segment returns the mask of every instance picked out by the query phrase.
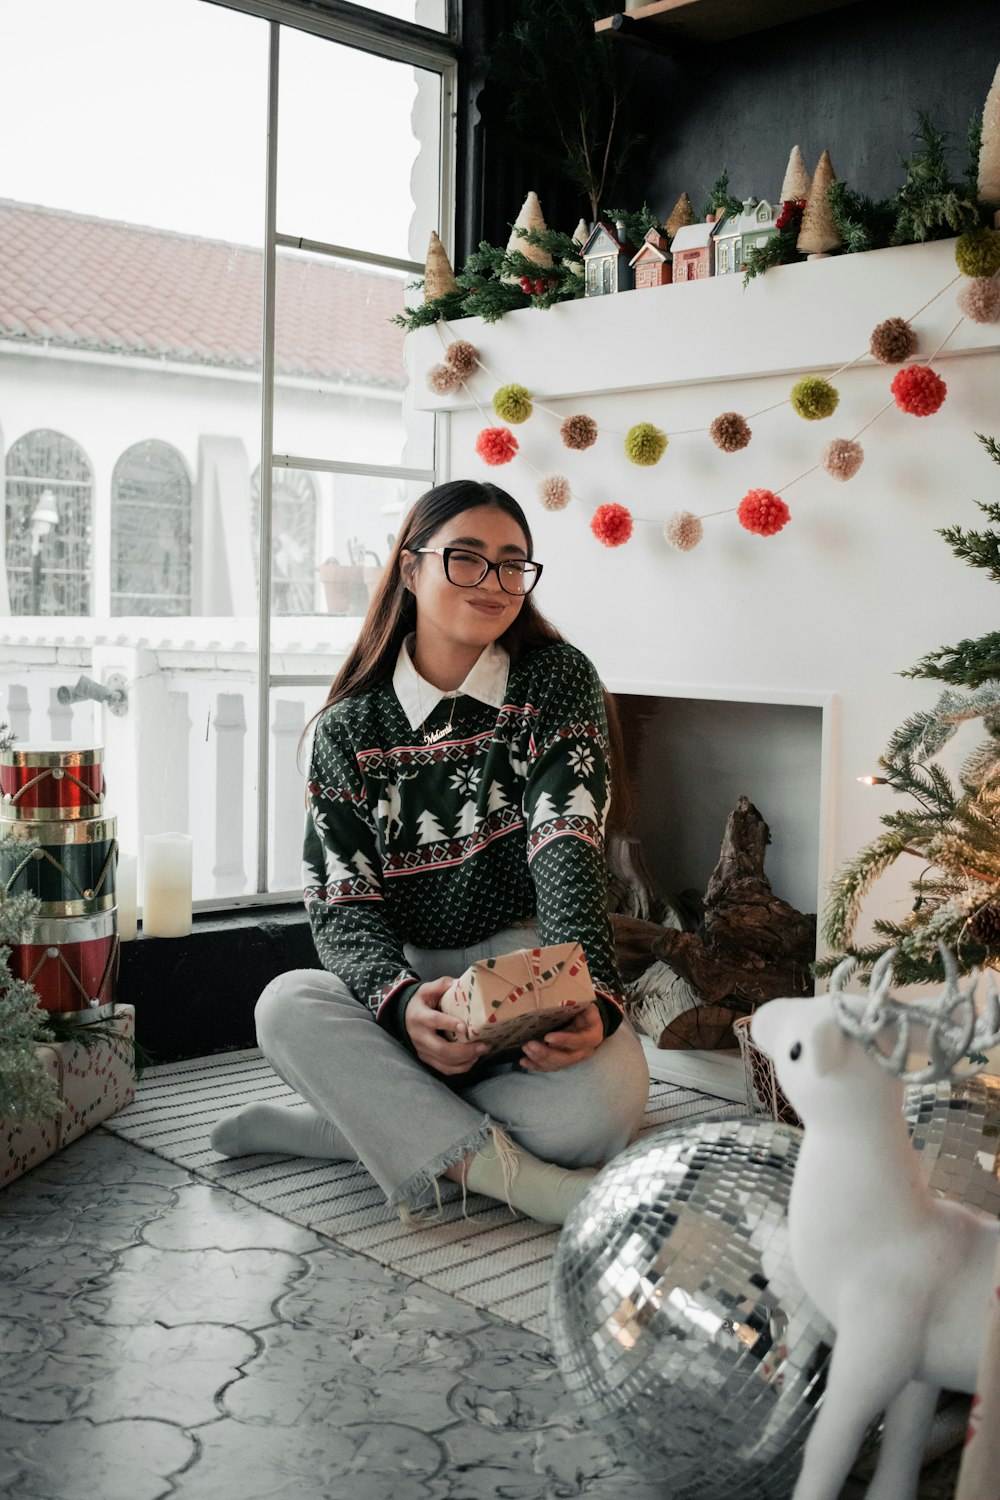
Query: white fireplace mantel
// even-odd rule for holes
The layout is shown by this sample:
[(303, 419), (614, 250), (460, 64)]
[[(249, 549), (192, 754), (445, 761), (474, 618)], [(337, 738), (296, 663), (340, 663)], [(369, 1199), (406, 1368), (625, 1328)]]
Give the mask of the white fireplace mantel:
[[(447, 411), (438, 477), (488, 479), (510, 490), (525, 507), (546, 572), (538, 603), (565, 633), (591, 655), (610, 688), (676, 697), (820, 705), (824, 716), (818, 886), (879, 830), (879, 816), (899, 803), (886, 788), (862, 788), (855, 778), (872, 770), (896, 724), (936, 698), (935, 686), (897, 675), (929, 650), (996, 628), (997, 586), (955, 559), (936, 529), (981, 522), (974, 499), (1000, 499), (1000, 473), (975, 437), (977, 432), (1000, 436), (1000, 326), (963, 323), (932, 363), (948, 384), (948, 397), (938, 414), (918, 419), (891, 407), (860, 436), (866, 459), (855, 479), (840, 484), (820, 469), (789, 485), (815, 464), (829, 439), (857, 434), (888, 401), (893, 372), (866, 354), (872, 327), (890, 316), (913, 317), (920, 358), (928, 358), (959, 320), (955, 284), (915, 318), (916, 311), (956, 276), (953, 240), (778, 267), (744, 288), (739, 277), (632, 292), (510, 314), (494, 325), (470, 318), (451, 325), (450, 335), (471, 340), (485, 365), (459, 394), (441, 398), (427, 390), (425, 372), (442, 358), (442, 329), (420, 329), (406, 339), (411, 403), (421, 410)], [(479, 429), (497, 422), (489, 405), (497, 385), (522, 382), (545, 407), (516, 429), (520, 456), (504, 467), (488, 468), (474, 452)], [(793, 379), (806, 372), (832, 373), (860, 355), (859, 365), (833, 377), (842, 399), (833, 418), (804, 422), (784, 402)], [(744, 532), (731, 512), (753, 486), (783, 490), (793, 518), (780, 534), (766, 540)], [(640, 470), (625, 459), (621, 437), (638, 420), (676, 434), (658, 466)], [(637, 521), (633, 538), (621, 548), (604, 549), (588, 530), (594, 507), (607, 500), (627, 505)], [(742, 453), (722, 454), (702, 429), (726, 409), (750, 418), (754, 439)], [(683, 555), (666, 544), (662, 522), (680, 508), (707, 516), (702, 544)], [(595, 418), (601, 433), (592, 450), (570, 453), (559, 440), (559, 419), (582, 410)], [(575, 497), (565, 512), (549, 513), (537, 501), (538, 475), (567, 476)], [(872, 911), (898, 916), (908, 906), (906, 872), (899, 869), (880, 886)], [(781, 808), (766, 808), (776, 839), (782, 836)]]

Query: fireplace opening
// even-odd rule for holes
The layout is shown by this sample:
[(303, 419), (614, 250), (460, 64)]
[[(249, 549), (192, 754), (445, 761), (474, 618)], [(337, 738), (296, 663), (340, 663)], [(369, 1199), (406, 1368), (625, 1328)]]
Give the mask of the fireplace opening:
[(616, 693), (635, 805), (635, 829), (652, 881), (660, 894), (671, 898), (688, 889), (702, 894), (716, 865), (727, 818), (742, 795), (750, 798), (772, 830), (766, 857), (766, 873), (776, 894), (801, 911), (816, 912), (819, 893), (823, 709), (820, 705), (736, 701)]

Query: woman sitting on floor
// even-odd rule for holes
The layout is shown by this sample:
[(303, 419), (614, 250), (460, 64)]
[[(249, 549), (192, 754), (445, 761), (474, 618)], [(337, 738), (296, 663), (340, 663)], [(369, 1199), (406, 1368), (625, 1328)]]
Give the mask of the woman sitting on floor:
[[(608, 910), (603, 831), (610, 800), (606, 703), (594, 666), (543, 618), (529, 595), (540, 574), (525, 516), (514, 498), (494, 485), (458, 480), (427, 491), (407, 516), (361, 631), (316, 721), (309, 777), (305, 899), (322, 970), (298, 970), (277, 978), (262, 993), (255, 1012), (259, 1045), (278, 1074), (307, 1101), (307, 1108), (251, 1105), (216, 1125), (211, 1144), (226, 1156), (268, 1152), (362, 1162), (405, 1218), (424, 1207), (442, 1175), (543, 1222), (561, 1224), (601, 1165), (627, 1146), (642, 1121), (650, 1081), (641, 1045), (625, 1017)], [(568, 1025), (516, 1050), (492, 1055), (438, 1008), (446, 987), (474, 961), (517, 949), (571, 941), (582, 943), (597, 996)]]

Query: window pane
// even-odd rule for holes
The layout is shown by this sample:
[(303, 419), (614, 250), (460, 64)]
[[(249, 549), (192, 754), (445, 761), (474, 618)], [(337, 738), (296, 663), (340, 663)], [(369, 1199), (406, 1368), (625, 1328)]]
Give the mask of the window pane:
[[(268, 890), (273, 893), (302, 894), (301, 868), (305, 814), (304, 797), (309, 755), (309, 737), (302, 743), (303, 732), (324, 704), (329, 687), (344, 657), (331, 655), (326, 660), (328, 680), (313, 686), (272, 689), (269, 714), (271, 786), (269, 832)], [(323, 659), (313, 659), (308, 670), (323, 670)]]
[[(272, 610), (275, 616), (311, 615), (315, 618), (308, 634), (301, 621), (296, 631), (300, 639), (318, 644), (329, 637), (329, 616), (360, 618), (366, 611), (406, 511), (428, 486), (424, 482), (327, 473), (308, 474), (276, 470), (273, 495), (274, 531)], [(317, 498), (314, 511), (303, 495), (306, 480)]]
[(424, 263), (431, 230), (438, 227), (440, 104), (439, 76), (288, 28), (281, 29), (278, 143), (277, 229), (281, 233)]
[(442, 31), (447, 30), (447, 11), (446, 0), (358, 0), (365, 7), (388, 17), (414, 22), (427, 28)]
[(390, 321), (403, 307), (407, 275), (291, 251), (278, 253), (276, 277), (275, 340), (274, 451), (281, 454), (332, 459), (347, 463), (396, 464), (429, 468), (433, 460), (433, 418), (427, 413), (404, 413), (403, 397), (407, 379), (403, 362), (404, 331)]

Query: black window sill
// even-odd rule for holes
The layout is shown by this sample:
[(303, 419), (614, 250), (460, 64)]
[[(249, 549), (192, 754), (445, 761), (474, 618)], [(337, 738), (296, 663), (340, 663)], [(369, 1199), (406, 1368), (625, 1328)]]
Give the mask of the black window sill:
[(290, 969), (320, 967), (304, 907), (296, 906), (244, 908), (232, 912), (196, 914), (191, 934), (182, 938), (156, 938), (143, 935), (121, 944), (116, 1001), (136, 1006), (136, 1036), (156, 1064), (257, 1045), (252, 1014), (260, 993), (271, 980)]

